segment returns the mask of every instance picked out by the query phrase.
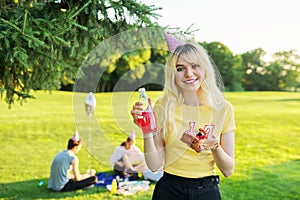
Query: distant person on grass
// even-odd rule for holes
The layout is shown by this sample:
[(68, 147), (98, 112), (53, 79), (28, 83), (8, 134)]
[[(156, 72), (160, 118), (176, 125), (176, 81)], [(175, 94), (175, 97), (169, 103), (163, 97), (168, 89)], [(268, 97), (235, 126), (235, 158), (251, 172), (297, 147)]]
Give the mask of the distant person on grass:
[(110, 158), (110, 162), (114, 169), (115, 173), (123, 178), (126, 174), (132, 177), (130, 178), (132, 179), (137, 179), (138, 177), (138, 173), (140, 173), (144, 171), (146, 166), (143, 154), (141, 150), (135, 145), (135, 133), (133, 132), (128, 138), (117, 147), (113, 153)]
[(49, 180), (48, 187), (55, 191), (71, 191), (86, 188), (91, 186), (98, 181), (97, 180), (96, 172), (94, 169), (90, 169), (84, 174), (80, 174), (79, 167), (79, 160), (76, 154), (81, 150), (82, 144), (81, 140), (79, 138), (78, 132), (76, 131), (73, 137), (68, 141), (68, 145), (67, 150), (64, 150), (56, 154), (56, 155), (52, 162), (51, 167), (50, 179)]

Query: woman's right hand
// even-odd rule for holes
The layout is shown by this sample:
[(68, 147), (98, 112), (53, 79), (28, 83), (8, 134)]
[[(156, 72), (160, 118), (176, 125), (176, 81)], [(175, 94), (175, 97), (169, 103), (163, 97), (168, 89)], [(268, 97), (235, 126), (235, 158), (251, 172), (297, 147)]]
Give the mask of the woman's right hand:
[(133, 118), (134, 123), (137, 124), (139, 127), (139, 124), (137, 122), (137, 121), (142, 115), (143, 107), (143, 103), (141, 102), (136, 102), (133, 106), (131, 112), (130, 112)]
[(94, 169), (88, 169), (86, 173), (90, 176), (95, 176), (96, 172), (96, 170)]

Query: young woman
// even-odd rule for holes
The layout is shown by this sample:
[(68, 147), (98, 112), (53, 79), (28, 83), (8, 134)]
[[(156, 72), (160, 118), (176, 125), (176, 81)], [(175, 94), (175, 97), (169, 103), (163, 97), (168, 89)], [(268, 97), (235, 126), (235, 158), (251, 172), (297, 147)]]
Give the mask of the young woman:
[(81, 140), (80, 140), (77, 131), (71, 139), (69, 138), (67, 150), (64, 150), (56, 154), (56, 155), (52, 162), (51, 167), (50, 177), (48, 187), (56, 191), (69, 191), (81, 189), (91, 186), (97, 182), (97, 176), (95, 176), (96, 171), (94, 169), (90, 169), (84, 174), (80, 174), (79, 167), (79, 160), (76, 154), (81, 150), (82, 144)]
[(141, 150), (135, 145), (135, 136), (136, 135), (132, 134), (126, 139), (126, 141), (121, 143), (121, 145), (117, 147), (113, 153), (110, 158), (110, 162), (113, 167), (116, 174), (117, 174), (123, 178), (125, 174), (126, 173), (130, 175), (131, 175), (131, 179), (133, 180), (138, 178), (138, 173), (140, 173), (144, 171), (146, 166), (143, 154)]
[[(184, 43), (171, 36), (166, 34), (166, 39), (171, 52), (166, 64), (165, 71), (165, 86), (162, 97), (155, 104), (154, 109), (156, 116), (158, 131), (147, 134), (144, 134), (144, 153), (147, 165), (153, 172), (163, 166), (164, 170), (164, 176), (157, 182), (152, 198), (161, 200), (168, 199), (199, 199), (203, 200), (208, 199), (222, 199), (218, 187), (219, 182), (219, 178), (216, 174), (216, 165), (226, 178), (233, 173), (235, 164), (234, 157), (234, 132), (236, 128), (235, 124), (233, 107), (225, 98), (222, 92), (222, 82), (217, 70), (213, 65), (206, 51), (199, 44), (189, 43)], [(142, 102), (136, 102), (131, 111), (135, 124), (143, 109)], [(208, 137), (201, 139), (195, 139), (202, 129)], [(194, 129), (199, 130), (199, 133)]]

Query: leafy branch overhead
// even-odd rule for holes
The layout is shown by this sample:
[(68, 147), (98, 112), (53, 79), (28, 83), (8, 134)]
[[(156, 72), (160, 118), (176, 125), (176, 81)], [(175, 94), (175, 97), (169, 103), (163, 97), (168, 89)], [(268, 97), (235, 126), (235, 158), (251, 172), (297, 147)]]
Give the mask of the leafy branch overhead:
[(31, 96), (29, 91), (38, 89), (49, 90), (59, 89), (63, 79), (74, 80), (78, 69), (88, 53), (102, 41), (118, 33), (129, 29), (152, 26), (157, 26), (150, 21), (160, 16), (154, 13), (158, 8), (139, 3), (133, 0), (120, 1), (98, 0), (81, 1), (71, 0), (13, 0), (5, 0), (0, 3), (1, 7), (0, 16), (0, 90), (2, 98), (10, 105), (17, 99), (21, 101)]

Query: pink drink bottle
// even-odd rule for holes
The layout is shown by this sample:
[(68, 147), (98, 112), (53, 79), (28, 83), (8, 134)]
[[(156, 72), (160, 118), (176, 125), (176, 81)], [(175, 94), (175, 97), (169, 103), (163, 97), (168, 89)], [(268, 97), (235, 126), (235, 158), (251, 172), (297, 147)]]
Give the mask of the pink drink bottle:
[(155, 114), (153, 111), (151, 104), (151, 100), (147, 97), (145, 88), (140, 88), (139, 91), (140, 96), (140, 100), (143, 104), (144, 110), (142, 111), (142, 115), (137, 121), (137, 122), (140, 126), (141, 127), (144, 134), (155, 132), (157, 131), (157, 126), (156, 121)]

